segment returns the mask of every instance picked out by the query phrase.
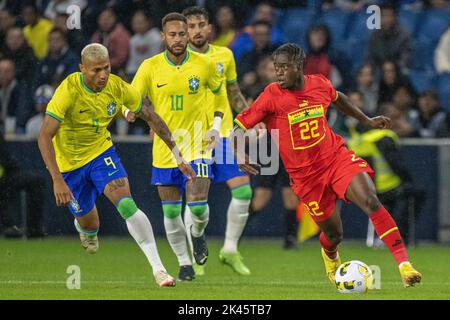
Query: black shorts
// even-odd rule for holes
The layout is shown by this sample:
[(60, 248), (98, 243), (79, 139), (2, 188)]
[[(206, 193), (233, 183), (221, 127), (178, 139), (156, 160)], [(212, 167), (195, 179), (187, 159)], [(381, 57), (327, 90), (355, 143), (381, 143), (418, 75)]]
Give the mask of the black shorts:
[(289, 178), (289, 177), (286, 171), (282, 162), (281, 160), (278, 172), (274, 175), (263, 175), (251, 176), (252, 184), (253, 188), (260, 188), (275, 189), (277, 183), (280, 183), (281, 187), (290, 187)]

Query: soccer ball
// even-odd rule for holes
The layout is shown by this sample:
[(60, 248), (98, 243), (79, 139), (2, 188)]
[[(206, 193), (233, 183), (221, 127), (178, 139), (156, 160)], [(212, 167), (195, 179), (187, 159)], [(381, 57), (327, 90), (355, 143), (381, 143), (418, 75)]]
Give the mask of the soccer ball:
[(360, 261), (356, 260), (351, 260), (344, 263), (340, 265), (335, 274), (335, 283), (337, 288), (339, 292), (344, 293), (365, 293), (369, 289), (370, 289), (373, 283), (373, 277), (372, 272), (368, 266), (364, 263)]

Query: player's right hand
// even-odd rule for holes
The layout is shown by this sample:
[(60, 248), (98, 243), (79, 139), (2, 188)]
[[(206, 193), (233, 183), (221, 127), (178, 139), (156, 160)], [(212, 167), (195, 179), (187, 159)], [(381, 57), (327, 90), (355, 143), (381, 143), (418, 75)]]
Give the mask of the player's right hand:
[(126, 118), (127, 122), (132, 123), (134, 123), (136, 120), (136, 114), (134, 112), (126, 110), (129, 112), (126, 112)]
[(254, 164), (246, 163), (244, 164), (238, 164), (240, 170), (249, 175), (258, 175), (260, 172), (261, 166), (258, 164)]
[(195, 181), (196, 177), (196, 174), (191, 165), (183, 159), (182, 160), (178, 165), (179, 170), (185, 175), (188, 180)]
[(54, 194), (57, 206), (64, 206), (68, 205), (73, 197), (72, 193), (63, 178), (58, 178), (53, 181), (53, 184)]

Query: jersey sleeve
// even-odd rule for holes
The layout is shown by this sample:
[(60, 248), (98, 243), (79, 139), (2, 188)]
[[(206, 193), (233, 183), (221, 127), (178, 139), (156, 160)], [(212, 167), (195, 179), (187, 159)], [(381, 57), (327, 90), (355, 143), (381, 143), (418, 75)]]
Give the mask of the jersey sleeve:
[(324, 76), (322, 75), (318, 75), (322, 80), (331, 99), (331, 102), (335, 102), (338, 98), (338, 93), (332, 84), (331, 81)]
[(122, 84), (122, 96), (123, 106), (129, 109), (133, 112), (135, 113), (139, 113), (141, 111), (142, 107), (142, 97), (138, 91), (131, 85), (121, 80), (120, 80)]
[(232, 84), (236, 82), (238, 82), (237, 81), (236, 63), (233, 55), (234, 54), (230, 51), (228, 52), (230, 61), (225, 75), (227, 84)]
[(209, 60), (208, 64), (209, 70), (207, 84), (210, 89), (214, 94), (218, 94), (219, 93), (222, 86), (223, 81), (222, 77), (218, 71), (216, 64), (210, 59)]
[(235, 124), (245, 131), (252, 128), (260, 122), (265, 122), (265, 118), (272, 113), (272, 98), (267, 87), (266, 90), (262, 93), (258, 97), (251, 106), (251, 107), (241, 113), (237, 115), (236, 119), (234, 120)]
[(140, 66), (132, 81), (131, 86), (137, 91), (140, 96), (145, 98), (146, 97), (150, 98), (150, 92), (149, 88), (151, 87), (151, 77), (149, 76), (150, 72), (149, 68), (148, 67), (148, 63), (144, 62)]
[(46, 114), (54, 118), (60, 122), (64, 121), (65, 115), (71, 104), (73, 99), (72, 99), (67, 79), (60, 84), (60, 85), (56, 90), (53, 96), (47, 106), (46, 110)]

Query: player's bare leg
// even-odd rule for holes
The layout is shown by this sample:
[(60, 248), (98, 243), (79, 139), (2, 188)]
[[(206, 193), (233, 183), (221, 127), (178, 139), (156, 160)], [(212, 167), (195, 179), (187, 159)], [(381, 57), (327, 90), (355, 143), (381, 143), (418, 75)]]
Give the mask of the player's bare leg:
[(128, 179), (126, 178), (119, 178), (114, 180), (113, 180), (106, 185), (104, 191), (105, 196), (114, 204), (122, 217), (126, 222), (128, 230), (146, 256), (153, 270), (153, 274), (157, 283), (160, 287), (175, 286), (175, 279), (169, 275), (163, 265), (159, 256), (151, 224), (146, 214), (137, 207), (131, 195)]
[(272, 197), (272, 191), (270, 188), (258, 187), (254, 189), (254, 195), (251, 203), (251, 207), (254, 212), (258, 212), (262, 210), (268, 204)]
[(330, 218), (324, 221), (320, 222), (316, 222), (319, 227), (321, 231), (320, 238), (319, 237), (322, 248), (321, 251), (325, 266), (327, 275), (331, 283), (335, 284), (335, 273), (341, 263), (340, 257), (338, 251), (338, 244), (342, 241), (343, 235), (343, 230), (342, 223), (339, 210), (336, 205), (334, 211)]
[(248, 176), (240, 176), (231, 179), (226, 182), (232, 194), (232, 198), (227, 213), (227, 222), (224, 245), (219, 254), (219, 258), (221, 262), (228, 265), (237, 273), (241, 275), (250, 275), (251, 273), (248, 267), (243, 263), (243, 259), (238, 250), (238, 243), (247, 222), (249, 214), (249, 207), (252, 196), (252, 190), (250, 186), (250, 180)]
[(388, 248), (397, 262), (401, 275), (403, 283), (405, 287), (413, 286), (421, 281), (421, 274), (413, 268), (409, 261), (403, 240), (396, 224), (389, 213), (380, 202), (377, 196), (374, 184), (366, 172), (363, 172), (356, 175), (352, 180), (346, 192), (346, 198), (362, 209), (370, 218), (378, 235)]
[(192, 224), (188, 231), (192, 240), (193, 249), (193, 253), (195, 261), (198, 265), (203, 265), (206, 263), (208, 256), (208, 250), (205, 238), (204, 232), (209, 220), (209, 207), (207, 201), (210, 184), (210, 179), (197, 177), (195, 181), (190, 180), (186, 182), (186, 200), (191, 219), (192, 219)]
[(99, 229), (99, 219), (98, 212), (95, 205), (94, 205), (93, 209), (86, 214), (75, 219), (74, 222), (75, 227), (79, 233), (80, 238), (82, 247), (86, 250), (87, 253), (93, 254), (98, 251), (99, 245), (97, 234)]
[(167, 238), (170, 245), (177, 258), (180, 268), (178, 276), (178, 279), (182, 281), (190, 281), (194, 279), (195, 275), (189, 255), (186, 239), (186, 233), (185, 226), (182, 220), (181, 214), (182, 210), (182, 197), (177, 186), (171, 185), (157, 186), (162, 205), (164, 216), (164, 224)]
[(297, 248), (297, 233), (298, 229), (297, 212), (297, 208), (299, 200), (296, 194), (295, 194), (290, 186), (282, 187), (281, 193), (282, 195), (283, 205), (285, 209), (285, 217), (284, 215), (285, 223), (285, 236), (283, 248), (287, 249), (293, 249)]

